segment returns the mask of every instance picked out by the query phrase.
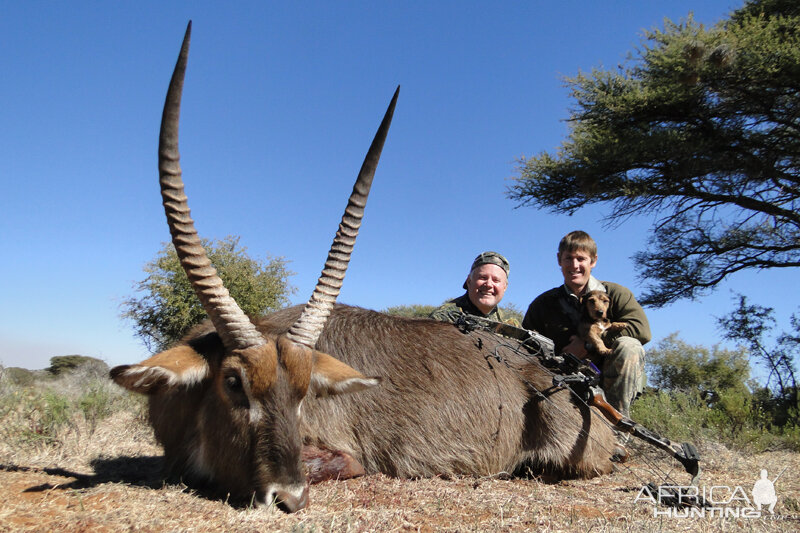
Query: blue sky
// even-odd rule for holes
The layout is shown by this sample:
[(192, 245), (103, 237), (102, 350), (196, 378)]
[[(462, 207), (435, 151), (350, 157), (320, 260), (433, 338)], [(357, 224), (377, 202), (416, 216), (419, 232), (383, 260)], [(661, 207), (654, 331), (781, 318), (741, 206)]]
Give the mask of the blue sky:
[[(142, 268), (169, 238), (157, 186), (156, 143), (163, 98), (187, 20), (193, 19), (193, 36), (181, 121), (181, 155), (188, 196), (200, 235), (211, 239), (237, 234), (252, 256), (282, 256), (290, 260), (295, 303), (304, 302), (313, 288), (361, 160), (397, 84), (403, 88), (340, 302), (376, 309), (412, 303), (438, 304), (459, 294), (471, 260), (482, 250), (498, 250), (511, 261), (510, 285), (505, 301), (524, 310), (533, 297), (561, 282), (554, 254), (560, 236), (575, 228), (590, 231), (600, 247), (596, 277), (622, 283), (641, 293), (631, 256), (645, 245), (650, 218), (635, 219), (610, 230), (598, 225), (604, 209), (589, 209), (569, 218), (515, 205), (504, 196), (518, 158), (556, 149), (566, 135), (569, 98), (562, 77), (595, 67), (616, 68), (639, 43), (642, 31), (694, 13), (696, 19), (711, 25), (742, 4), (738, 0), (511, 2), (266, 2), (0, 2), (0, 181), (0, 225), (2, 300), (0, 307), (0, 364), (43, 369), (51, 356), (77, 353), (102, 358), (112, 365), (140, 361), (148, 354), (119, 315), (119, 305), (143, 276)], [(709, 297), (648, 312), (656, 341), (677, 330), (687, 342), (710, 345), (720, 341), (714, 318), (731, 310), (733, 290), (747, 293), (754, 302), (775, 307), (782, 320), (795, 310), (786, 297), (791, 271), (739, 273)]]

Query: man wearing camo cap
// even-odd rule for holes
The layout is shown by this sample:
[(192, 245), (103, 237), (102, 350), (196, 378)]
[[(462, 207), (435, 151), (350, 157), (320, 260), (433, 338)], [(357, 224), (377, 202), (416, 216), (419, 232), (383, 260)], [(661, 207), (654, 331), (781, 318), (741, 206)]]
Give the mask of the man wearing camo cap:
[(510, 267), (505, 257), (497, 252), (488, 251), (482, 253), (475, 258), (463, 286), (467, 290), (465, 294), (457, 298), (450, 300), (432, 312), (429, 317), (438, 320), (452, 322), (454, 314), (453, 310), (499, 322), (504, 322), (518, 325), (514, 319), (508, 319), (503, 315), (498, 306), (503, 297), (508, 285), (508, 278)]

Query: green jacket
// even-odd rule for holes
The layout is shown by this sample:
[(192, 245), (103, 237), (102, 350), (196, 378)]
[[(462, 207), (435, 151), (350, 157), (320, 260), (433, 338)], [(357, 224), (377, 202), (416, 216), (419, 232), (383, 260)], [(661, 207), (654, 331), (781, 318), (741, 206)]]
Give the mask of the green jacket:
[(448, 322), (453, 322), (451, 311), (459, 310), (464, 313), (484, 318), (498, 322), (502, 322), (517, 326), (519, 325), (515, 319), (505, 317), (497, 305), (487, 314), (482, 313), (472, 302), (469, 298), (467, 292), (465, 294), (457, 298), (450, 300), (432, 312), (429, 317), (436, 320)]
[[(532, 329), (554, 341), (557, 354), (569, 343), (570, 336), (576, 334), (578, 322), (580, 318), (580, 304), (576, 296), (570, 292), (564, 284), (540, 294), (530, 305), (523, 320), (522, 327), (526, 329)], [(591, 276), (588, 290), (604, 290), (609, 296), (611, 303), (607, 316), (613, 322), (628, 322), (628, 327), (608, 340), (622, 336), (626, 336), (638, 339), (643, 345), (652, 340), (649, 323), (644, 311), (630, 290), (621, 285), (609, 282), (600, 282)]]

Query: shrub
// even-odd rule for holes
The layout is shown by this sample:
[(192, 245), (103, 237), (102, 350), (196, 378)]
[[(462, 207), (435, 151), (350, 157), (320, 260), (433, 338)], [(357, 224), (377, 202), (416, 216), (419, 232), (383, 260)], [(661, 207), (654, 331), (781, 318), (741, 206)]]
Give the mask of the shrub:
[(642, 396), (632, 404), (631, 411), (632, 418), (645, 427), (673, 440), (686, 441), (700, 441), (710, 437), (712, 433), (709, 429), (709, 416), (710, 412), (698, 394), (689, 393), (680, 391), (658, 391), (649, 387)]
[(50, 367), (46, 370), (55, 377), (63, 374), (80, 370), (87, 374), (97, 377), (103, 377), (108, 375), (109, 368), (107, 364), (101, 360), (91, 357), (79, 355), (68, 355), (64, 356), (57, 356), (50, 359)]
[[(107, 365), (95, 358), (70, 357), (64, 358), (53, 358), (56, 376), (51, 372), (24, 371), (17, 374), (26, 378), (12, 382), (7, 369), (3, 369), (3, 385), (0, 389), (0, 434), (3, 438), (3, 442), (12, 447), (27, 446), (60, 446), (69, 432), (86, 431), (91, 436), (101, 421), (116, 412), (123, 410), (134, 412), (141, 420), (145, 418), (145, 400), (116, 386), (106, 377)], [(12, 377), (17, 373), (11, 372)]]
[(29, 386), (33, 384), (36, 379), (35, 373), (26, 369), (15, 367), (11, 367), (3, 369), (3, 380), (10, 385), (23, 386)]
[(90, 434), (95, 431), (98, 422), (107, 417), (113, 412), (114, 399), (107, 387), (99, 384), (95, 384), (82, 396), (78, 398), (76, 402), (77, 406), (82, 413), (89, 427)]
[(22, 442), (33, 443), (52, 443), (58, 441), (58, 434), (62, 427), (70, 423), (71, 415), (70, 403), (68, 399), (52, 390), (47, 390), (30, 394), (17, 396), (27, 404), (27, 408), (23, 407), (22, 425), (18, 429), (19, 433), (18, 437)]
[(767, 414), (760, 410), (752, 395), (743, 395), (740, 391), (729, 389), (720, 392), (718, 401), (711, 408), (698, 391), (660, 390), (649, 388), (631, 407), (631, 417), (643, 426), (675, 441), (688, 441), (697, 444), (707, 441), (718, 441), (732, 448), (752, 453), (780, 449), (800, 451), (800, 427), (789, 425), (781, 427), (769, 424)]
[[(207, 316), (180, 262), (172, 244), (167, 244), (158, 253), (155, 259), (145, 265), (146, 278), (135, 285), (137, 295), (123, 301), (121, 317), (133, 323), (135, 333), (151, 351), (160, 351), (177, 341), (193, 326), (203, 321)], [(210, 260), (230, 294), (245, 313), (256, 316), (277, 310), (289, 303), (289, 296), (295, 291), (287, 279), (294, 274), (287, 269), (285, 259), (268, 257), (266, 261), (249, 257), (245, 247), (239, 245), (239, 237), (229, 236), (221, 240), (201, 240)]]

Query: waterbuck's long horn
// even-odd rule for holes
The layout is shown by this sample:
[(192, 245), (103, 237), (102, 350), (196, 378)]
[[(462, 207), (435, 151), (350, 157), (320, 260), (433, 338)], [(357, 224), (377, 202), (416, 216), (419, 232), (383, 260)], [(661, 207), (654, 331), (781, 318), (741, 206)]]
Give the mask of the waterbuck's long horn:
[(184, 189), (178, 146), (178, 136), (180, 107), (183, 84), (187, 63), (192, 22), (189, 22), (178, 59), (169, 86), (162, 116), (159, 145), (159, 170), (162, 199), (173, 243), (181, 263), (194, 289), (227, 349), (243, 349), (264, 344), (265, 340), (232, 298), (209, 260), (194, 226)]
[(399, 92), (398, 86), (384, 116), (363, 163), (326, 261), (322, 273), (314, 290), (299, 319), (289, 330), (287, 337), (294, 342), (313, 348), (338, 297), (361, 223), (372, 181), (391, 122)]

